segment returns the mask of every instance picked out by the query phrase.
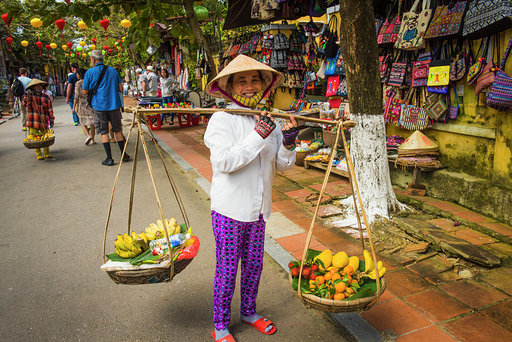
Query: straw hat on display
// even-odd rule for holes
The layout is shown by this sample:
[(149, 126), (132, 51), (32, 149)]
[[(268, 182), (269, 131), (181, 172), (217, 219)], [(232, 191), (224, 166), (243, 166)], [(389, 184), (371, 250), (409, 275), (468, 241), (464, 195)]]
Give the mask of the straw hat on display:
[(439, 149), (438, 145), (433, 142), (426, 136), (421, 132), (417, 130), (406, 139), (398, 148), (398, 155), (407, 155), (430, 154), (437, 154)]
[(38, 84), (45, 86), (43, 85), (47, 85), (47, 82), (37, 79), (36, 80), (35, 78), (31, 80), (29, 84), (28, 84), (26, 88), (27, 90), (32, 87), (36, 85), (40, 85)]
[(224, 98), (232, 101), (233, 99), (230, 93), (227, 89), (228, 80), (231, 75), (241, 72), (256, 70), (256, 71), (260, 71), (264, 91), (263, 96), (264, 97), (272, 90), (276, 88), (282, 84), (284, 80), (284, 76), (279, 72), (270, 67), (247, 56), (240, 54), (235, 58), (211, 81), (210, 81), (206, 87), (206, 92), (210, 95), (217, 98)]

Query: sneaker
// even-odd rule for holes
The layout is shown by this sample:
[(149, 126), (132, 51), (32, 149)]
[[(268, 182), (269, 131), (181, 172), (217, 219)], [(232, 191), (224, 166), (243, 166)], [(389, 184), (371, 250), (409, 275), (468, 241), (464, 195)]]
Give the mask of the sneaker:
[(27, 129), (24, 125), (22, 128), (22, 131), (26, 131)]
[(79, 122), (74, 122), (74, 126), (78, 126), (79, 124)]
[(92, 139), (92, 137), (87, 137), (84, 143), (85, 145), (89, 145)]
[(131, 161), (131, 157), (127, 154), (125, 152), (125, 154), (122, 160), (124, 161), (122, 162), (126, 162)]
[(101, 165), (109, 166), (113, 166), (114, 164), (114, 160), (110, 158), (106, 158), (105, 160), (101, 162), (103, 164)]

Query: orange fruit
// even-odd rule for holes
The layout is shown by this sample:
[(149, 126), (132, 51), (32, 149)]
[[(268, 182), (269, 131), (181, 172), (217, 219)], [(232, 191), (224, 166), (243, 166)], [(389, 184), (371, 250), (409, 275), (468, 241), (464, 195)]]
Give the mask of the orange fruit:
[(332, 279), (333, 274), (329, 272), (324, 275), (324, 279), (327, 281)]
[(358, 284), (358, 281), (356, 279), (352, 279), (351, 282), (352, 284), (356, 283), (354, 284)]
[(343, 269), (343, 272), (349, 275), (352, 275), (354, 272), (354, 270), (352, 266), (348, 265)]
[(338, 279), (342, 279), (341, 275), (339, 273), (335, 273), (331, 276), (333, 277), (331, 278), (333, 281)]
[(351, 294), (355, 293), (353, 292), (355, 291), (351, 288), (347, 288), (346, 291), (347, 292)]
[(346, 290), (346, 286), (345, 283), (341, 282), (337, 284), (336, 283), (335, 288), (337, 293), (342, 293)]
[(316, 280), (319, 286), (320, 285), (321, 285), (325, 283), (325, 279), (324, 276), (317, 276)]
[(336, 293), (333, 298), (335, 300), (343, 300), (345, 297), (346, 296), (342, 293)]
[(352, 295), (350, 293), (346, 292), (344, 292), (345, 299), (346, 298), (348, 298)]

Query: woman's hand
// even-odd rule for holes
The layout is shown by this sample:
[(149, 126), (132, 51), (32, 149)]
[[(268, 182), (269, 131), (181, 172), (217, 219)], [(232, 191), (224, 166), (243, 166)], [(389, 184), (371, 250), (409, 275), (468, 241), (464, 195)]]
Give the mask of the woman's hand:
[(255, 131), (264, 139), (266, 139), (272, 132), (275, 128), (276, 126), (271, 114), (266, 111), (262, 111), (261, 114), (256, 116), (256, 118)]
[(298, 134), (299, 133), (297, 121), (295, 119), (293, 115), (290, 115), (290, 122), (289, 122), (283, 126), (282, 130), (283, 138), (283, 146), (289, 150), (292, 149), (295, 145), (295, 141)]

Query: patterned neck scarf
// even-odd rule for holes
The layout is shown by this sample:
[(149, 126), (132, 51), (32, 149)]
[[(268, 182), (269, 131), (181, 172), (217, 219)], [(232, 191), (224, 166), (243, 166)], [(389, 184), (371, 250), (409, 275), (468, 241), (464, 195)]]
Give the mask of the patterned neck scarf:
[(238, 95), (233, 92), (231, 95), (234, 101), (238, 103), (238, 104), (248, 108), (255, 108), (256, 106), (261, 100), (263, 96), (265, 90), (261, 90), (261, 91), (254, 95), (253, 97), (249, 98), (243, 97)]

